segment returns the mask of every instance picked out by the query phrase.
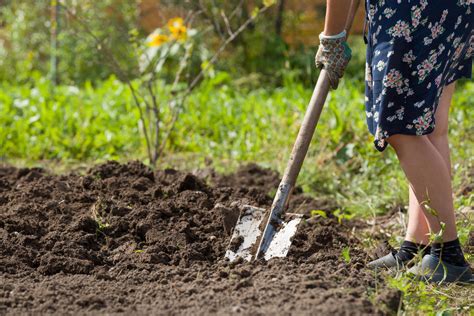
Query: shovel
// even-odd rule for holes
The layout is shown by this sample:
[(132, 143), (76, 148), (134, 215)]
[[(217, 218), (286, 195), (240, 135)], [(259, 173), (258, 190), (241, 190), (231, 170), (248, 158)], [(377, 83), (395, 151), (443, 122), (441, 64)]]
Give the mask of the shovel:
[(326, 99), (329, 92), (329, 83), (327, 73), (323, 68), (320, 74), (307, 109), (289, 160), (282, 179), (280, 183), (269, 213), (264, 209), (248, 205), (241, 206), (239, 217), (233, 231), (230, 244), (224, 256), (232, 262), (240, 257), (249, 262), (262, 257), (266, 260), (276, 257), (285, 257), (289, 250), (293, 237), (302, 218), (302, 214), (295, 214), (285, 213), (291, 193), (295, 185), (297, 177), (300, 171)]

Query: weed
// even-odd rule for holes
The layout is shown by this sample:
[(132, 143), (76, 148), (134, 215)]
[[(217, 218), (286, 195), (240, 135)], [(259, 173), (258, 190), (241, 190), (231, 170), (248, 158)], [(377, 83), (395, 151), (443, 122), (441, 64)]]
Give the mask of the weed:
[(351, 262), (350, 249), (349, 247), (344, 247), (341, 253), (342, 256), (345, 262), (348, 264)]
[(107, 224), (109, 223), (102, 222), (102, 219), (100, 218), (98, 218), (96, 222), (97, 222), (98, 228), (98, 230), (102, 232), (111, 225)]
[(315, 217), (320, 216), (320, 217), (327, 218), (327, 215), (325, 211), (321, 210), (311, 210), (310, 213), (311, 217)]
[(403, 314), (417, 314), (440, 315), (452, 315), (453, 312), (460, 312), (460, 314), (468, 313), (474, 306), (472, 303), (472, 295), (469, 288), (453, 284), (444, 287), (440, 287), (436, 284), (432, 284), (417, 280), (406, 274), (401, 274), (396, 277), (387, 277), (388, 285), (403, 292), (402, 300)]
[(340, 225), (341, 223), (342, 225), (343, 220), (350, 220), (356, 215), (354, 214), (347, 213), (339, 209), (336, 209), (333, 213), (334, 217), (335, 215), (338, 221)]
[(111, 227), (109, 223), (105, 222), (101, 214), (103, 214), (106, 207), (105, 201), (101, 198), (99, 198), (91, 207), (91, 215), (97, 224), (96, 233), (101, 233), (99, 234), (105, 235), (104, 231), (109, 227)]

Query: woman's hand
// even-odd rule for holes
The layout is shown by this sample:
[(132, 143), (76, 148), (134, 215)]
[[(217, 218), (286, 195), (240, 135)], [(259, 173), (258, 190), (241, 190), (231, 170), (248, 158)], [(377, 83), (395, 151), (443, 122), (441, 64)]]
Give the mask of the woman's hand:
[(319, 36), (320, 40), (320, 45), (315, 59), (317, 68), (324, 68), (328, 73), (331, 88), (335, 90), (338, 86), (339, 80), (343, 75), (346, 68), (351, 58), (352, 53), (346, 42), (347, 36), (346, 31), (350, 30), (354, 16), (360, 0), (327, 0), (327, 6), (324, 32)]
[(331, 89), (337, 89), (340, 78), (342, 78), (345, 70), (351, 58), (352, 54), (351, 50), (346, 42), (346, 36), (345, 31), (340, 34), (332, 37), (328, 37), (322, 34), (320, 36), (320, 43), (318, 51), (315, 58), (316, 66), (321, 69), (325, 69), (328, 74)]

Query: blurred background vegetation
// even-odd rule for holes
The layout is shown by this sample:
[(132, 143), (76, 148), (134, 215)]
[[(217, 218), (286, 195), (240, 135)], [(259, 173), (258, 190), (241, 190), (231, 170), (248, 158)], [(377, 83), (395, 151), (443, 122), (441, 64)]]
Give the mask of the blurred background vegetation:
[[(88, 81), (94, 83), (106, 79), (115, 72), (103, 55), (97, 52), (97, 45), (84, 30), (78, 19), (85, 22), (90, 30), (117, 53), (119, 62), (127, 67), (127, 75), (132, 77), (138, 73), (137, 59), (132, 54), (132, 46), (131, 32), (136, 31), (139, 37), (145, 37), (155, 29), (165, 24), (171, 18), (177, 16), (185, 17), (190, 10), (199, 10), (203, 5), (207, 10), (194, 21), (194, 26), (200, 29), (211, 28), (206, 34), (206, 41), (201, 44), (210, 48), (215, 44), (217, 38), (226, 32), (225, 23), (220, 17), (222, 11), (231, 12), (239, 1), (219, 1), (123, 0), (83, 1), (71, 0), (36, 1), (28, 0), (1, 0), (0, 7), (0, 81), (28, 82), (35, 71), (45, 75), (50, 72), (51, 55), (56, 55), (58, 62), (58, 81), (62, 84), (81, 85)], [(268, 82), (281, 85), (284, 73), (291, 69), (296, 72), (297, 78), (309, 82), (314, 76), (313, 57), (318, 35), (321, 30), (324, 16), (324, 0), (278, 0), (256, 23), (252, 23), (243, 34), (236, 39), (226, 51), (218, 66), (219, 69), (238, 77), (247, 76), (249, 81)], [(259, 5), (259, 1), (242, 1), (245, 3), (236, 14), (234, 24), (240, 23), (250, 16), (254, 8)], [(354, 28), (359, 34), (362, 28), (363, 14), (361, 9)], [(57, 31), (57, 48), (51, 45), (51, 38)]]

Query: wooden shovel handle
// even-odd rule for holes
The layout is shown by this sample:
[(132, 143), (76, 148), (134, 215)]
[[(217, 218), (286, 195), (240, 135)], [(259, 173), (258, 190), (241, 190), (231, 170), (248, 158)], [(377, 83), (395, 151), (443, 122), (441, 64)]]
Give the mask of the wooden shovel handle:
[[(289, 160), (282, 179), (281, 184), (285, 184), (293, 188), (295, 184), (303, 163), (316, 127), (318, 122), (326, 99), (329, 92), (329, 82), (327, 72), (323, 69), (322, 69), (319, 76), (301, 126)], [(347, 34), (346, 41), (349, 36), (350, 29), (352, 28), (352, 24), (359, 5), (360, 0), (353, 0), (346, 25)]]
[(294, 187), (297, 178), (300, 171), (306, 155), (323, 108), (326, 99), (329, 92), (329, 82), (326, 70), (322, 69), (307, 109), (301, 126), (289, 160), (283, 176), (282, 182), (291, 186), (289, 187)]

